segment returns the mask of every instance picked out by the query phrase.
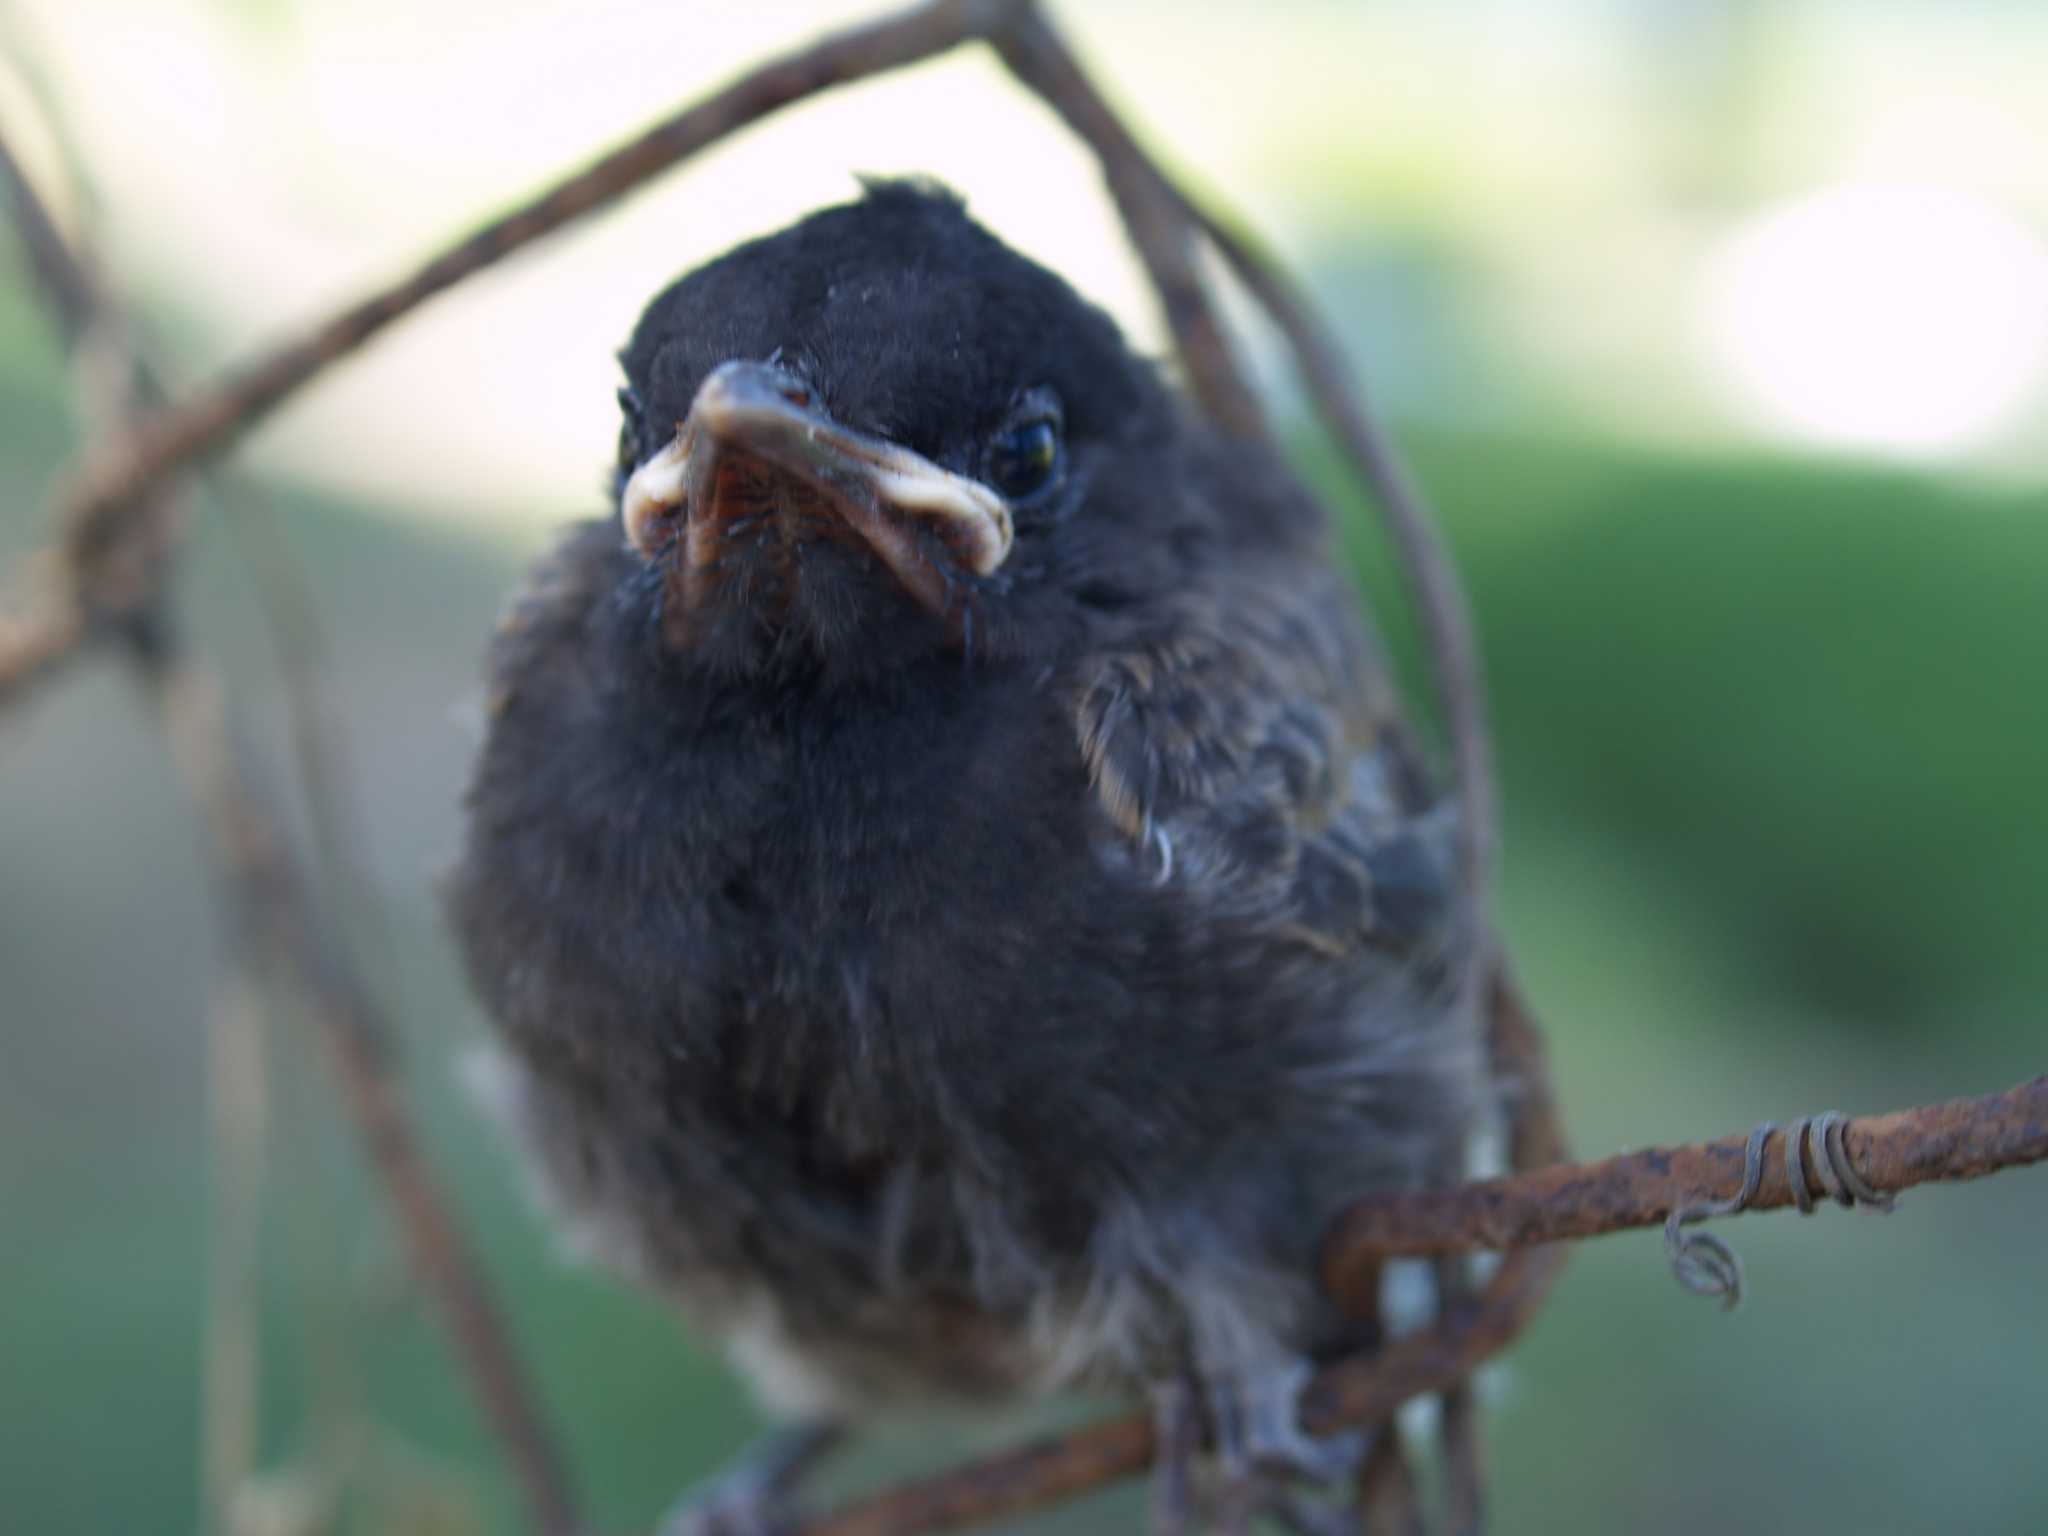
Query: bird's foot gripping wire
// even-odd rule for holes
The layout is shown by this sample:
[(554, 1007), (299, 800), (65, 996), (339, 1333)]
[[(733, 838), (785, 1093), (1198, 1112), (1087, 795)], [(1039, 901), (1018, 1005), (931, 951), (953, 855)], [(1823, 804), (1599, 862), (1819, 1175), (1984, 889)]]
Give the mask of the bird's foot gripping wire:
[[(1312, 1491), (1345, 1486), (1364, 1456), (1368, 1438), (1355, 1432), (1317, 1438), (1299, 1428), (1298, 1401), (1314, 1370), (1304, 1360), (1280, 1372), (1247, 1381), (1210, 1382), (1202, 1386), (1180, 1377), (1155, 1389), (1154, 1536), (1192, 1536), (1196, 1532), (1243, 1536), (1262, 1515), (1303, 1536), (1347, 1536), (1357, 1528), (1348, 1510), (1313, 1498)], [(1205, 1415), (1211, 1455), (1201, 1456)]]
[(710, 1483), (687, 1494), (664, 1516), (658, 1536), (780, 1536), (796, 1524), (793, 1500), (803, 1478), (843, 1439), (843, 1427), (822, 1421), (773, 1431), (749, 1448), (738, 1461)]

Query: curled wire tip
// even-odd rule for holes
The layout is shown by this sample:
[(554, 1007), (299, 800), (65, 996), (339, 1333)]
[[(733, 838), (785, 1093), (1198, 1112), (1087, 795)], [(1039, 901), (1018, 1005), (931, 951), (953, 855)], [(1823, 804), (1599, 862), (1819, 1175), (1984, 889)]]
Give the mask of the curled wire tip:
[(1744, 1292), (1744, 1268), (1739, 1255), (1720, 1238), (1710, 1233), (1681, 1234), (1667, 1224), (1666, 1241), (1674, 1276), (1680, 1285), (1694, 1294), (1720, 1297), (1725, 1310), (1733, 1310), (1740, 1305)]
[(1740, 1304), (1744, 1289), (1744, 1270), (1739, 1256), (1722, 1240), (1711, 1233), (1684, 1233), (1683, 1227), (1712, 1217), (1737, 1214), (1746, 1208), (1761, 1184), (1763, 1147), (1777, 1126), (1767, 1121), (1753, 1130), (1746, 1144), (1742, 1185), (1734, 1196), (1724, 1200), (1698, 1200), (1673, 1207), (1665, 1225), (1666, 1255), (1678, 1282), (1692, 1293), (1722, 1297), (1724, 1308), (1731, 1311)]
[[(1740, 1257), (1723, 1240), (1709, 1233), (1685, 1233), (1684, 1227), (1713, 1217), (1736, 1214), (1748, 1208), (1761, 1184), (1764, 1148), (1778, 1126), (1766, 1121), (1752, 1131), (1745, 1146), (1743, 1182), (1735, 1195), (1725, 1200), (1697, 1200), (1674, 1207), (1665, 1224), (1665, 1249), (1677, 1283), (1696, 1294), (1719, 1296), (1730, 1311), (1740, 1304), (1745, 1286)], [(1817, 1204), (1808, 1182), (1807, 1157), (1813, 1155), (1813, 1171), (1826, 1196), (1845, 1208), (1859, 1204), (1886, 1214), (1896, 1207), (1896, 1197), (1872, 1187), (1853, 1166), (1846, 1151), (1847, 1116), (1833, 1110), (1795, 1120), (1788, 1130), (1785, 1149), (1786, 1179), (1791, 1200), (1802, 1215), (1812, 1214)]]

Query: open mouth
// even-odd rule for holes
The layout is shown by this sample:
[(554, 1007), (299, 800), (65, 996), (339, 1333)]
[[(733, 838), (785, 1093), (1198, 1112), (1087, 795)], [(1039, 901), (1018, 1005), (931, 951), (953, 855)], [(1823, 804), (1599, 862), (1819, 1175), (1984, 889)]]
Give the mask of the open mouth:
[(627, 541), (650, 560), (679, 541), (686, 598), (711, 579), (731, 540), (752, 528), (760, 514), (773, 513), (786, 528), (859, 539), (922, 606), (943, 617), (952, 611), (959, 576), (988, 577), (1004, 563), (1013, 543), (1009, 506), (992, 489), (896, 444), (846, 428), (813, 405), (806, 384), (793, 373), (769, 363), (731, 361), (706, 376), (672, 441), (635, 471), (623, 489), (622, 512)]

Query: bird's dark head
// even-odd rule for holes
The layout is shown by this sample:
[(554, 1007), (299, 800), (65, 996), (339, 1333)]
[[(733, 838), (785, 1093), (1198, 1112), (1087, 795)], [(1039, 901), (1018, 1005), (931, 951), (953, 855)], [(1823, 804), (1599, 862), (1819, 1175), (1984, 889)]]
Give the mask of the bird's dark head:
[(1026, 655), (1058, 646), (1078, 604), (1115, 599), (1105, 581), (1141, 579), (1146, 541), (1164, 531), (1146, 510), (1147, 463), (1162, 455), (1179, 417), (1150, 366), (1130, 353), (1109, 318), (974, 223), (956, 198), (915, 184), (878, 183), (858, 202), (821, 211), (780, 233), (739, 247), (675, 283), (649, 305), (626, 352), (618, 490), (623, 535), (645, 564), (640, 581), (670, 651), (728, 674), (788, 666), (885, 671), (927, 654)]

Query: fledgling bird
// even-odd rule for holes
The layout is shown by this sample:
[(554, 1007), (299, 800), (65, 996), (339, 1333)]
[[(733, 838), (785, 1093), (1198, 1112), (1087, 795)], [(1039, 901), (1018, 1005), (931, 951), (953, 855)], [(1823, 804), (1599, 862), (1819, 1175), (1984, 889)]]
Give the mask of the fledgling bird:
[[(1198, 1402), (1227, 1484), (1338, 1459), (1294, 1427), (1294, 1397), (1311, 1364), (1362, 1341), (1317, 1290), (1317, 1242), (1348, 1197), (1451, 1177), (1482, 1092), (1475, 1020), (1459, 1000), (1452, 808), (1430, 793), (1321, 509), (1268, 448), (1214, 430), (1066, 284), (983, 231), (953, 196), (923, 184), (885, 183), (685, 275), (650, 304), (625, 352), (615, 514), (573, 528), (512, 607), (492, 648), (489, 717), (451, 909), (473, 981), (503, 1040), (502, 1098), (572, 1239), (679, 1304), (783, 1413), (817, 1426), (933, 1402), (995, 1402), (1069, 1386), (1150, 1393), (1176, 1432)], [(694, 1527), (767, 1528), (781, 1491), (759, 1480)]]

